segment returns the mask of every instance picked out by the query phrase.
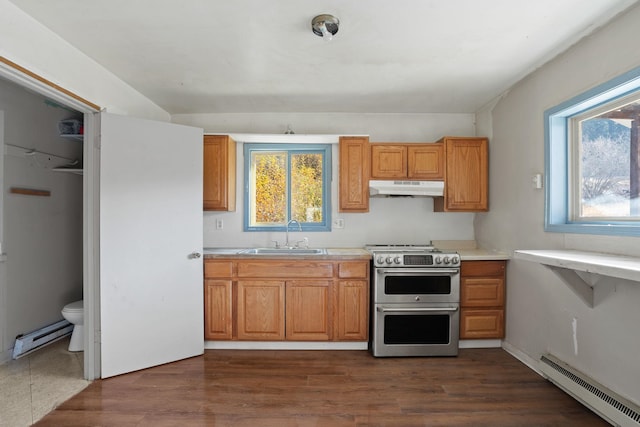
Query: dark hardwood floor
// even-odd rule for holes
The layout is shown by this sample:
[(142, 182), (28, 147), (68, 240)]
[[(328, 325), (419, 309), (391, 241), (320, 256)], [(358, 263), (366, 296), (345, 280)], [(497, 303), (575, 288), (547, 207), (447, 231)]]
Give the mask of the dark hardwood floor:
[(609, 426), (604, 421), (501, 349), (462, 349), (458, 357), (436, 358), (374, 358), (364, 351), (206, 351), (206, 355), (96, 382), (39, 421), (36, 426), (342, 426)]

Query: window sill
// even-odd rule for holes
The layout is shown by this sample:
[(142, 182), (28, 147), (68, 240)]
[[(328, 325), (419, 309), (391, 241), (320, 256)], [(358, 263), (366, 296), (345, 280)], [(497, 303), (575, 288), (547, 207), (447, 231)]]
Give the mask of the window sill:
[[(593, 308), (595, 304), (594, 297), (594, 287), (607, 283), (613, 283), (621, 281), (640, 285), (640, 258), (592, 252), (572, 250), (516, 250), (513, 258), (539, 263), (548, 268), (560, 277), (589, 307)], [(585, 276), (590, 280), (585, 280)]]

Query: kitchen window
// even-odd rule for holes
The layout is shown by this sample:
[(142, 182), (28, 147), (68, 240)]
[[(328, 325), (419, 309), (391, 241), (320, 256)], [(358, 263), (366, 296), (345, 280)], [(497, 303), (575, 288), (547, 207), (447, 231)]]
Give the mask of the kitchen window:
[(245, 200), (244, 231), (284, 231), (289, 221), (296, 220), (298, 224), (292, 225), (294, 230), (313, 231), (330, 231), (330, 211), (331, 145), (319, 144), (275, 144), (245, 143), (244, 148)]
[(617, 235), (640, 235), (640, 135), (640, 70), (639, 68), (595, 88), (545, 112), (546, 141), (545, 146), (546, 188), (545, 231)]

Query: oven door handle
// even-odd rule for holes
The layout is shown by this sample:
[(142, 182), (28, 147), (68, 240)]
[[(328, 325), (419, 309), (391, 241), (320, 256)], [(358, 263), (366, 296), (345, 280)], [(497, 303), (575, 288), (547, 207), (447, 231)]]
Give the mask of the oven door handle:
[(382, 269), (378, 268), (376, 273), (387, 274), (417, 274), (440, 275), (445, 275), (458, 274), (460, 269), (416, 269), (412, 268), (392, 269)]
[(434, 307), (422, 308), (392, 308), (376, 307), (377, 311), (384, 313), (398, 313), (407, 312), (411, 313), (428, 312), (453, 312), (458, 311), (458, 307), (454, 307), (438, 308)]

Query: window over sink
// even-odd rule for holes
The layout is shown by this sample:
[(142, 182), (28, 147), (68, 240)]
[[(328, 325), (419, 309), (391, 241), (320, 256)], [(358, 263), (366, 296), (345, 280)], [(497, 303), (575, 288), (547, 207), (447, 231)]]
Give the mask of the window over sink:
[(283, 231), (289, 221), (295, 220), (303, 231), (329, 231), (331, 222), (330, 213), (331, 144), (276, 144), (244, 143), (244, 171), (245, 193), (244, 231)]

